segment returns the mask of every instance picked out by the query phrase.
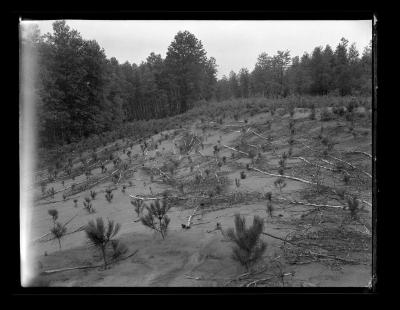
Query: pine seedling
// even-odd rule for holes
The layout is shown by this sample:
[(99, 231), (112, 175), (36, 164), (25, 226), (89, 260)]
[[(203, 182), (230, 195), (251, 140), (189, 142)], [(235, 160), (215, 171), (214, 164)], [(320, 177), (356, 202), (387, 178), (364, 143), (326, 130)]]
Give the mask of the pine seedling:
[(121, 191), (123, 192), (121, 193), (125, 193), (126, 189), (126, 185), (123, 185)]
[(315, 110), (315, 106), (313, 103), (311, 106), (311, 112), (309, 116), (310, 120), (315, 120), (316, 114)]
[(53, 228), (50, 230), (51, 232), (58, 241), (59, 245), (59, 249), (61, 250), (61, 240), (64, 235), (65, 235), (66, 231), (66, 227), (60, 223), (59, 222), (55, 222)]
[(53, 222), (53, 226), (55, 226), (56, 221), (58, 218), (58, 211), (55, 209), (50, 209), (49, 208), (48, 213), (52, 218)]
[(350, 215), (352, 219), (357, 219), (359, 210), (360, 210), (359, 206), (359, 202), (356, 196), (351, 197), (353, 198), (348, 198), (347, 201), (347, 206), (350, 212)]
[(273, 217), (273, 211), (272, 198), (272, 194), (273, 193), (269, 192), (265, 194), (265, 197), (267, 201), (267, 214), (271, 217)]
[(97, 194), (96, 191), (92, 190), (90, 191), (90, 195), (92, 199), (93, 200), (94, 200)]
[(103, 218), (98, 217), (95, 223), (93, 220), (88, 223), (85, 229), (86, 234), (90, 242), (96, 247), (100, 249), (103, 257), (104, 263), (104, 268), (107, 268), (106, 250), (108, 243), (112, 240), (112, 238), (116, 236), (120, 229), (120, 223), (114, 224), (113, 220), (109, 220), (106, 228)]
[(280, 177), (279, 178), (275, 180), (274, 185), (275, 187), (279, 188), (279, 190), (282, 194), (282, 189), (287, 185), (284, 179), (285, 178)]
[(142, 199), (133, 199), (132, 198), (131, 203), (134, 207), (134, 211), (136, 212), (138, 218), (139, 217), (141, 216), (146, 205), (144, 203)]
[(241, 171), (240, 176), (241, 179), (246, 179), (246, 175), (244, 171)]
[(346, 191), (343, 189), (337, 189), (336, 192), (337, 196), (338, 194), (339, 199), (344, 200), (346, 195)]
[(165, 199), (161, 200), (156, 200), (148, 206), (146, 206), (147, 214), (141, 217), (141, 221), (143, 225), (148, 227), (161, 234), (162, 238), (165, 239), (167, 232), (168, 227), (170, 220), (167, 213), (170, 208)]
[(343, 176), (343, 182), (346, 184), (344, 185), (348, 185), (350, 182), (350, 176), (346, 174)]
[(111, 203), (111, 202), (113, 198), (112, 190), (110, 189), (106, 189), (106, 192), (105, 197), (108, 202)]
[(234, 243), (232, 258), (237, 261), (249, 271), (252, 266), (258, 261), (260, 260), (267, 247), (266, 243), (261, 240), (261, 235), (263, 231), (264, 225), (263, 219), (257, 216), (254, 216), (253, 223), (249, 228), (246, 228), (245, 218), (236, 213), (234, 221), (235, 225), (235, 229), (231, 228), (227, 229), (225, 234), (230, 241)]
[(256, 157), (257, 153), (255, 150), (251, 149), (249, 152), (249, 156), (248, 154), (249, 157), (252, 161), (252, 163), (255, 157)]
[(223, 164), (226, 164), (226, 156), (223, 156), (222, 158)]
[(86, 197), (83, 203), (85, 211), (86, 210), (90, 215), (90, 213), (94, 213), (95, 211), (92, 205), (91, 200), (89, 197)]
[(76, 199), (72, 200), (74, 201), (74, 207), (77, 208), (78, 206), (78, 200)]
[(66, 200), (67, 196), (64, 192), (62, 196), (64, 201)]
[(55, 192), (55, 191), (54, 187), (50, 188), (48, 191), (48, 195), (49, 195), (53, 198), (54, 198)]
[(125, 244), (122, 243), (117, 239), (113, 240), (111, 240), (111, 244), (113, 252), (112, 256), (114, 260), (118, 258), (122, 255), (126, 253), (128, 250), (128, 249)]
[(237, 189), (239, 189), (240, 185), (240, 179), (235, 178), (235, 184)]

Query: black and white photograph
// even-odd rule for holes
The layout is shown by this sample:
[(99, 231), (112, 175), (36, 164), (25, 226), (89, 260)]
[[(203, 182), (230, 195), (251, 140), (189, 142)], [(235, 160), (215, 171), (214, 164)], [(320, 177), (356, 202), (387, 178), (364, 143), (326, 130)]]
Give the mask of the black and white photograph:
[(20, 68), (19, 125), (20, 199), (20, 284), (22, 288), (45, 287), (205, 288), (277, 288), (374, 288), (376, 277), (374, 263), (375, 173), (374, 127), (376, 54), (375, 15), (367, 19), (281, 19), (109, 19), (34, 19), (21, 17), (19, 23)]

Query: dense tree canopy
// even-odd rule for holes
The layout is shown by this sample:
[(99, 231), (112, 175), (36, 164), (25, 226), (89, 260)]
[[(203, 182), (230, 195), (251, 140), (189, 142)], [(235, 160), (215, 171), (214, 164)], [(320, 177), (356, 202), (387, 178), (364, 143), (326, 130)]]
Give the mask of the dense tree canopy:
[(371, 94), (372, 69), (371, 46), (365, 48), (361, 58), (354, 44), (348, 46), (348, 41), (343, 38), (334, 51), (328, 44), (325, 48), (316, 47), (312, 53), (291, 58), (289, 51), (278, 51), (276, 55), (260, 54), (252, 71), (244, 67), (237, 73), (231, 71), (228, 77), (224, 76), (217, 81), (217, 66), (216, 59), (212, 57), (208, 58), (201, 41), (188, 31), (178, 32), (168, 48), (165, 60), (159, 54), (151, 53), (144, 62), (138, 65), (127, 62), (120, 64), (116, 58), (107, 59), (104, 51), (96, 41), (83, 39), (79, 33), (68, 26), (65, 21), (55, 21), (53, 25), (53, 33), (41, 35), (37, 27), (32, 28), (28, 36), (24, 37), (22, 44), (29, 44), (36, 49), (38, 56), (38, 78), (36, 82), (36, 90), (38, 97), (37, 111), (39, 123), (39, 138), (41, 146), (49, 146), (73, 142), (92, 134), (112, 130), (127, 122), (163, 118), (185, 112), (201, 100), (223, 100), (233, 98), (247, 98), (253, 96), (275, 97), (293, 94), (307, 94), (324, 95), (332, 93), (343, 95), (363, 93)]

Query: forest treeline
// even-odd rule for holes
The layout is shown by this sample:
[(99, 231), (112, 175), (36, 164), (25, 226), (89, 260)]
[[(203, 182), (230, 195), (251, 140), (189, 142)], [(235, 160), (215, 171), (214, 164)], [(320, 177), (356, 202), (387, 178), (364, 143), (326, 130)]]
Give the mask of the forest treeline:
[(23, 37), (22, 45), (30, 45), (36, 51), (38, 63), (37, 76), (35, 80), (37, 120), (40, 146), (48, 147), (76, 142), (91, 135), (113, 130), (128, 122), (164, 118), (186, 112), (200, 101), (219, 101), (235, 98), (263, 97), (276, 98), (292, 95), (370, 95), (372, 90), (372, 66), (371, 43), (360, 56), (354, 45), (342, 38), (334, 51), (328, 44), (325, 48), (316, 47), (311, 54), (306, 53), (301, 57), (291, 57), (289, 51), (278, 51), (276, 55), (260, 54), (252, 71), (245, 68), (236, 73), (232, 71), (228, 76), (217, 80), (217, 64), (215, 58), (208, 56), (200, 40), (188, 31), (178, 32), (169, 46), (165, 58), (152, 52), (142, 64), (119, 63), (116, 58), (107, 58), (104, 51), (96, 41), (83, 39), (78, 31), (72, 29), (63, 21), (55, 21), (53, 25), (53, 33), (41, 34), (37, 27), (30, 30), (27, 36)]

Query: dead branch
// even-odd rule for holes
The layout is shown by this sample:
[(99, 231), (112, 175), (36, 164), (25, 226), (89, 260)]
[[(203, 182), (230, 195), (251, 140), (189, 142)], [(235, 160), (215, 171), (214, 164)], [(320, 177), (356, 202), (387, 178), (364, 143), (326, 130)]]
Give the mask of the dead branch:
[(249, 156), (249, 154), (245, 152), (238, 150), (232, 147), (226, 146), (228, 145), (222, 145), (225, 147), (232, 150), (243, 154), (247, 156)]
[[(352, 169), (357, 170), (369, 177), (372, 178), (372, 175), (365, 171), (360, 168), (357, 167), (348, 162), (343, 160), (343, 159), (338, 158), (329, 154), (327, 154), (327, 156), (338, 161), (343, 163), (347, 165), (352, 168)], [(315, 152), (319, 153), (320, 152), (312, 148), (304, 143), (300, 141), (301, 144), (312, 151)]]
[(349, 151), (345, 153), (348, 154), (362, 154), (370, 158), (372, 158), (372, 155), (368, 153), (360, 151)]
[[(315, 252), (308, 249), (307, 250), (310, 255), (311, 255), (333, 259), (338, 260), (349, 263), (358, 263), (358, 262), (353, 260), (341, 258), (336, 256), (329, 255)], [(273, 238), (283, 241), (297, 247), (303, 248), (307, 248), (305, 246), (296, 244), (294, 243), (279, 237), (263, 232), (261, 233), (263, 234)]]
[(133, 195), (128, 194), (130, 195), (129, 196), (135, 199), (146, 201), (144, 200), (158, 200), (163, 198), (161, 197), (141, 197)]
[[(103, 267), (104, 265), (102, 264), (100, 265), (94, 265), (82, 266), (65, 268), (59, 269), (49, 270), (41, 272), (41, 274), (51, 274), (59, 272), (74, 270), (82, 269), (86, 269)], [(137, 250), (131, 254), (125, 257), (120, 259), (114, 260), (106, 264), (108, 265), (125, 260), (131, 257), (137, 253), (139, 251)]]
[(294, 159), (299, 159), (311, 165), (327, 170), (334, 172), (340, 172), (342, 171), (348, 175), (350, 175), (350, 173), (348, 171), (340, 169), (340, 170), (319, 165), (315, 163), (313, 163), (302, 157), (291, 157)]
[(194, 216), (198, 209), (200, 205), (198, 205), (194, 210), (192, 214), (189, 217), (186, 225), (183, 225), (182, 224), (183, 228), (188, 229), (190, 228), (192, 221), (193, 216)]
[(284, 175), (275, 174), (260, 170), (260, 169), (250, 166), (249, 168), (250, 170), (254, 170), (263, 174), (268, 175), (274, 177), (280, 177), (297, 181), (308, 184), (313, 185), (318, 185), (317, 183), (303, 179), (301, 179), (296, 177)]
[(297, 201), (291, 200), (284, 198), (275, 198), (278, 200), (282, 200), (292, 204), (297, 204), (301, 205), (310, 206), (318, 208), (340, 208), (344, 209), (346, 207), (341, 205), (334, 206), (336, 205), (317, 204), (315, 204), (307, 202)]

